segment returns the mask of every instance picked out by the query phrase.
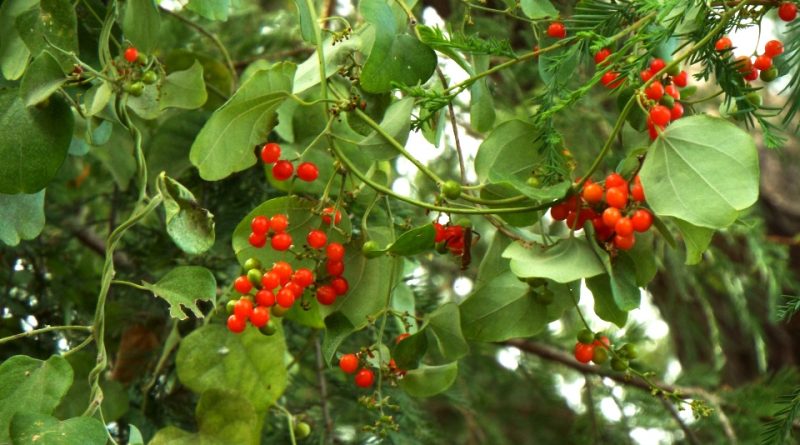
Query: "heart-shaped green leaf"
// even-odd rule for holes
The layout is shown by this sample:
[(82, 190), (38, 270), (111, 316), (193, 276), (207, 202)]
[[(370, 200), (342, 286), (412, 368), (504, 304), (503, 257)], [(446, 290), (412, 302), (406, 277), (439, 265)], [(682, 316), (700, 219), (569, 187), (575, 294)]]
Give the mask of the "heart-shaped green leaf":
[(213, 246), (215, 239), (215, 222), (211, 213), (200, 206), (191, 192), (173, 179), (168, 177), (162, 172), (158, 177), (157, 186), (163, 198), (166, 216), (166, 227), (168, 233), (178, 247), (190, 254), (199, 254), (205, 252)]
[(26, 106), (32, 106), (37, 105), (45, 101), (65, 83), (66, 79), (58, 62), (48, 51), (43, 51), (34, 59), (23, 77), (20, 87), (20, 94), (23, 96)]
[(77, 417), (61, 421), (56, 418), (46, 414), (21, 412), (14, 415), (10, 427), (11, 440), (14, 445), (104, 445), (107, 441), (106, 429), (102, 422), (96, 418), (90, 417)]
[(179, 266), (170, 271), (154, 284), (143, 282), (143, 285), (159, 297), (167, 301), (170, 305), (170, 316), (182, 320), (188, 318), (183, 308), (191, 311), (197, 318), (203, 318), (203, 314), (195, 303), (199, 300), (214, 302), (216, 295), (216, 281), (211, 271), (203, 267), (195, 266)]
[(400, 382), (400, 387), (411, 396), (424, 398), (438, 394), (446, 390), (454, 383), (458, 373), (458, 366), (456, 361), (448, 364), (437, 366), (423, 366), (414, 370), (408, 371), (404, 378)]
[(20, 194), (12, 195), (0, 194), (0, 240), (7, 245), (15, 246), (22, 240), (34, 239), (43, 230), (45, 223), (44, 205), (45, 189), (33, 194)]
[(515, 242), (508, 246), (502, 256), (511, 260), (510, 266), (511, 270), (516, 276), (524, 278), (547, 278), (562, 283), (566, 283), (604, 273), (604, 267), (584, 238), (573, 237), (566, 239), (561, 239), (553, 245), (546, 247), (538, 244), (530, 247), (523, 246), (520, 242)]

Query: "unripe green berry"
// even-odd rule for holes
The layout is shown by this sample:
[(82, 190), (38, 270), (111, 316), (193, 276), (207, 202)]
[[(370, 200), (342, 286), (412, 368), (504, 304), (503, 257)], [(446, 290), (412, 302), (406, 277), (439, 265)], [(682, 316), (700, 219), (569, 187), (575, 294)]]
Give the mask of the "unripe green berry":
[(679, 75), (681, 70), (680, 65), (681, 64), (677, 64), (668, 68), (667, 72), (670, 76), (674, 76)]
[(594, 342), (595, 338), (594, 334), (591, 330), (587, 329), (583, 329), (578, 333), (577, 338), (577, 339), (580, 343), (587, 344), (591, 344)]
[(774, 80), (778, 77), (778, 69), (774, 66), (773, 66), (768, 69), (760, 72), (760, 79), (765, 82), (770, 82)]
[(291, 308), (285, 308), (277, 304), (276, 304), (271, 307), (271, 314), (276, 317), (279, 318), (283, 317), (290, 309)]
[(746, 100), (752, 105), (757, 108), (761, 107), (763, 101), (762, 97), (758, 92), (754, 91), (749, 93), (746, 96)]
[(625, 343), (627, 344), (623, 345), (620, 352), (626, 357), (629, 359), (636, 359), (638, 356), (638, 351), (635, 345), (634, 345), (630, 343)]
[(141, 82), (135, 82), (130, 84), (126, 84), (127, 88), (126, 92), (135, 97), (138, 97), (142, 95), (144, 90), (144, 84)]
[(533, 175), (526, 180), (526, 184), (532, 187), (539, 187), (540, 183), (541, 184), (539, 179)]
[(449, 200), (454, 200), (458, 199), (461, 195), (462, 189), (461, 185), (457, 182), (453, 180), (448, 180), (442, 184), (441, 189), (442, 194)]
[(628, 361), (620, 358), (614, 357), (611, 361), (611, 368), (616, 371), (620, 371), (621, 372), (627, 370), (629, 366), (628, 366)]
[(674, 105), (674, 101), (675, 101), (673, 97), (667, 94), (663, 94), (665, 95), (661, 98), (660, 103), (668, 108), (672, 108)]
[(153, 71), (147, 71), (143, 73), (142, 77), (142, 81), (146, 84), (151, 85), (149, 84), (154, 84), (158, 79), (158, 75)]
[(297, 439), (304, 439), (309, 436), (311, 432), (311, 428), (309, 424), (305, 422), (298, 422), (294, 427), (294, 434)]
[(249, 271), (255, 269), (261, 269), (262, 264), (261, 263), (257, 258), (250, 258), (245, 261), (244, 265), (244, 269), (245, 271)]
[(369, 240), (364, 243), (362, 247), (362, 253), (365, 257), (370, 258), (376, 258), (385, 254), (381, 250), (377, 242), (373, 240)]
[(264, 335), (270, 336), (274, 334), (277, 330), (277, 328), (276, 324), (273, 320), (269, 320), (265, 325), (258, 329)]
[(255, 269), (252, 269), (248, 270), (247, 275), (248, 279), (254, 286), (259, 287), (261, 286), (262, 272), (258, 269), (253, 268)]
[(236, 303), (236, 300), (234, 299), (230, 299), (226, 304), (226, 311), (228, 314), (232, 314), (234, 311), (234, 307)]
[(593, 351), (593, 356), (592, 361), (596, 364), (601, 365), (608, 361), (609, 355), (608, 350), (604, 347), (595, 347)]

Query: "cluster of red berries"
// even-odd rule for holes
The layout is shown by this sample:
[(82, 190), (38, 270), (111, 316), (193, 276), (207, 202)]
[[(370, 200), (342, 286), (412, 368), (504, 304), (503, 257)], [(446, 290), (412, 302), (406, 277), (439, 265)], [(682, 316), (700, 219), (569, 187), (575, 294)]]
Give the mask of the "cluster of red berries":
[(552, 38), (558, 39), (562, 39), (566, 37), (566, 29), (564, 24), (559, 21), (555, 21), (550, 24), (547, 29), (547, 35)]
[(628, 343), (616, 348), (612, 347), (610, 340), (605, 336), (601, 334), (596, 334), (587, 329), (582, 329), (577, 336), (578, 340), (574, 349), (574, 357), (578, 362), (586, 364), (593, 362), (598, 365), (605, 364), (611, 357), (611, 368), (617, 371), (625, 371), (629, 366), (629, 361), (638, 358), (638, 352), (634, 344)]
[(260, 154), (262, 161), (266, 164), (274, 164), (272, 168), (272, 173), (275, 179), (279, 181), (284, 181), (290, 179), (294, 173), (300, 179), (307, 182), (313, 182), (319, 175), (319, 171), (316, 165), (311, 162), (303, 162), (298, 165), (295, 173), (294, 164), (290, 161), (280, 159), (281, 151), (279, 144), (272, 142), (264, 145)]
[(348, 374), (352, 374), (355, 373), (354, 379), (356, 386), (363, 388), (368, 388), (373, 385), (375, 378), (374, 372), (370, 369), (362, 366), (361, 361), (362, 361), (361, 354), (351, 354), (342, 355), (339, 361), (339, 366), (342, 371)]
[[(753, 58), (744, 55), (737, 57), (735, 62), (739, 71), (747, 81), (754, 81), (760, 77), (762, 81), (769, 82), (778, 77), (778, 70), (773, 63), (773, 59), (784, 52), (784, 45), (778, 40), (770, 40), (765, 45), (764, 53)], [(729, 56), (732, 49), (732, 40), (728, 37), (723, 35), (715, 44), (715, 49), (719, 52), (728, 52)]]
[(785, 1), (780, 5), (778, 10), (778, 14), (781, 19), (786, 22), (791, 22), (797, 17), (798, 11), (797, 5), (794, 3), (789, 1)]
[(565, 201), (552, 207), (550, 213), (553, 219), (559, 221), (565, 221), (572, 230), (581, 230), (587, 221), (591, 221), (596, 233), (596, 240), (609, 250), (611, 242), (619, 250), (630, 250), (635, 245), (635, 232), (646, 232), (652, 226), (653, 220), (652, 212), (643, 207), (645, 200), (644, 190), (637, 175), (631, 185), (620, 174), (612, 173), (605, 178), (604, 185), (587, 180), (579, 197), (574, 195)]
[(444, 253), (445, 250), (449, 251), (452, 255), (459, 256), (463, 255), (465, 244), (465, 228), (460, 225), (443, 225), (437, 222), (434, 222), (435, 236), (435, 240), (437, 251)]
[[(650, 138), (654, 140), (658, 134), (657, 129), (663, 130), (669, 123), (678, 119), (684, 115), (684, 109), (680, 101), (681, 95), (678, 89), (686, 87), (688, 83), (688, 73), (683, 70), (675, 70), (674, 74), (666, 73), (663, 78), (654, 81), (643, 91), (648, 101), (647, 106), (649, 111), (647, 122)], [(640, 76), (644, 82), (648, 81), (667, 65), (661, 58), (655, 58), (650, 63), (649, 68), (641, 72)]]

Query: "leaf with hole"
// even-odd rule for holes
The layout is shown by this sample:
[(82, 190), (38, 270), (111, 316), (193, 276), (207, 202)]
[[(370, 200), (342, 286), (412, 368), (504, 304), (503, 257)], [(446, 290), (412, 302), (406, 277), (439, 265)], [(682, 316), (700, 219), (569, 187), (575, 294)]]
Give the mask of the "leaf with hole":
[(170, 271), (154, 284), (143, 282), (143, 285), (157, 296), (170, 303), (170, 315), (180, 320), (184, 320), (188, 318), (184, 310), (189, 310), (198, 318), (203, 318), (203, 314), (197, 306), (197, 300), (214, 302), (216, 295), (216, 280), (211, 272), (207, 268), (196, 266), (179, 266)]

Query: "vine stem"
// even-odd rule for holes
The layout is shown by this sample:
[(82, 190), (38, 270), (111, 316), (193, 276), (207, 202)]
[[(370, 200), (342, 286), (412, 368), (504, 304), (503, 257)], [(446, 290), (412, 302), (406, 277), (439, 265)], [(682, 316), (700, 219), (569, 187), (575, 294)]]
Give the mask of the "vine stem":
[(287, 417), (287, 421), (290, 437), (290, 443), (293, 445), (297, 445), (297, 444), (294, 432), (294, 419), (293, 421), (294, 416), (284, 407), (278, 404), (273, 405), (279, 410), (283, 412)]
[[(391, 270), (389, 278), (389, 286), (384, 305), (383, 315), (378, 333), (377, 349), (378, 361), (378, 384), (376, 389), (379, 409), (382, 416), (384, 414), (383, 407), (382, 387), (383, 377), (382, 366), (383, 368), (383, 356), (382, 347), (386, 324), (389, 317), (388, 313), (392, 298), (393, 292), (396, 286), (395, 282), (397, 273), (395, 264), (391, 264)], [(394, 219), (391, 210), (390, 203), (387, 196), (384, 196), (386, 204), (386, 210), (388, 215), (390, 227), (392, 228), (391, 232), (392, 242), (396, 241), (395, 240)]]
[(44, 328), (36, 329), (5, 337), (0, 340), (0, 344), (4, 344), (18, 339), (35, 336), (43, 333), (59, 331), (79, 331), (91, 333), (94, 328), (91, 326), (75, 325), (66, 325), (62, 326), (49, 326)]

